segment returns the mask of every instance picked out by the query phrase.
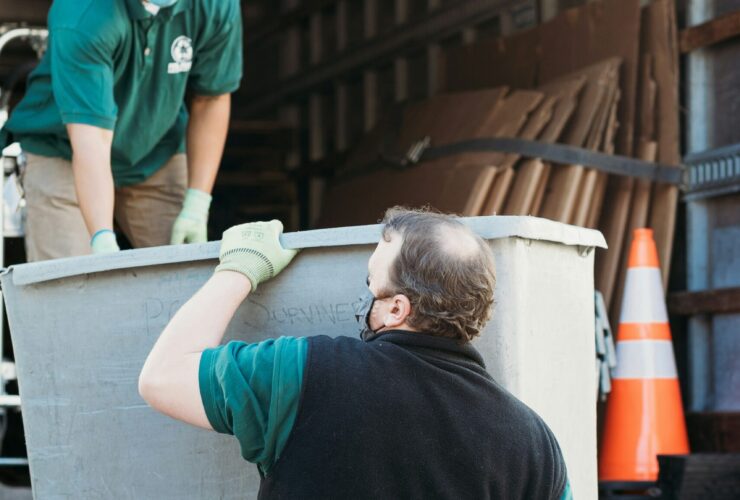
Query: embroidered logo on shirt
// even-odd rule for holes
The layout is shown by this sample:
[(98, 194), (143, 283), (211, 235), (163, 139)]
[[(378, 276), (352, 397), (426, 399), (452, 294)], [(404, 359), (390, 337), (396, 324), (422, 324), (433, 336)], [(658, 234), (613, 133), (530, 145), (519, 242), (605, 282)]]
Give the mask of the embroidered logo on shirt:
[(186, 36), (178, 36), (173, 42), (171, 48), (171, 54), (174, 61), (168, 64), (168, 73), (173, 74), (190, 71), (192, 64), (193, 51), (192, 44), (192, 40)]

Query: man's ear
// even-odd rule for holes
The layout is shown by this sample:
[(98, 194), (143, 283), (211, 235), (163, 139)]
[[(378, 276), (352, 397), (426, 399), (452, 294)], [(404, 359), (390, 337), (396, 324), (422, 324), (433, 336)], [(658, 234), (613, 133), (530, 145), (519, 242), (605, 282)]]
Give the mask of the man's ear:
[(400, 326), (405, 326), (408, 318), (412, 313), (410, 301), (404, 294), (397, 294), (391, 298), (391, 305), (384, 322), (386, 328), (396, 328)]

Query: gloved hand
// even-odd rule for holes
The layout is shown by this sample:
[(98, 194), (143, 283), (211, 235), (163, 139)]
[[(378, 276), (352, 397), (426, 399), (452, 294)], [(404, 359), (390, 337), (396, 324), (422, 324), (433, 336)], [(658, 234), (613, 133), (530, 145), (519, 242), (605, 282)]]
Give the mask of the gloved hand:
[(269, 222), (262, 222), (248, 223), (235, 226), (224, 232), (220, 250), (220, 264), (216, 267), (216, 272), (227, 270), (239, 272), (243, 274), (251, 281), (253, 291), (257, 288), (258, 284), (272, 278), (281, 272), (297, 254), (297, 250), (288, 250), (283, 248), (279, 240), (283, 230), (283, 224), (276, 219)]
[(97, 254), (112, 253), (120, 251), (114, 231), (107, 229), (99, 230), (92, 236), (90, 244), (92, 249), (93, 254)]
[(208, 213), (212, 198), (211, 195), (199, 190), (191, 188), (187, 190), (182, 209), (175, 221), (173, 227), (171, 239), (171, 244), (194, 243), (202, 243), (207, 241), (207, 227)]

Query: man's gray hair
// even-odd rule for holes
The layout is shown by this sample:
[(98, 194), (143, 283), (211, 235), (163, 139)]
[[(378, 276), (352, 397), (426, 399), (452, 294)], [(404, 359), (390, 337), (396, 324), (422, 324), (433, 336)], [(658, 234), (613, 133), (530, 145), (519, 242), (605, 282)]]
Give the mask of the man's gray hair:
[(491, 317), (496, 277), (494, 259), (491, 251), (486, 242), (466, 226), (455, 216), (434, 212), (429, 209), (408, 209), (401, 207), (394, 207), (387, 210), (383, 222), (383, 238), (388, 242), (394, 232), (403, 238), (401, 248), (389, 271), (389, 294), (399, 293), (407, 296), (411, 303), (412, 311), (408, 321), (409, 325), (428, 334), (453, 338), (466, 342), (477, 336)]

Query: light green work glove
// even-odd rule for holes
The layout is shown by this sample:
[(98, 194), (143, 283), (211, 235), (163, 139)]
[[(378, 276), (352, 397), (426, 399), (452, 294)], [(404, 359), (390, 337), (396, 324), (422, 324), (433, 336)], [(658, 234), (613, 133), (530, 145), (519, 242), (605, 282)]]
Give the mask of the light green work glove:
[(173, 227), (171, 239), (171, 244), (175, 245), (185, 243), (202, 243), (207, 241), (207, 223), (209, 210), (212, 198), (211, 195), (197, 189), (191, 188), (187, 190), (182, 209), (175, 221)]
[(291, 261), (297, 255), (297, 250), (284, 249), (279, 240), (283, 230), (283, 224), (276, 219), (269, 222), (259, 222), (242, 224), (232, 227), (223, 233), (223, 237), (220, 249), (220, 263), (215, 272), (227, 270), (239, 272), (243, 274), (251, 281), (253, 291), (261, 283), (279, 274)]
[(93, 254), (97, 254), (112, 253), (120, 251), (114, 231), (108, 229), (104, 229), (96, 232), (92, 237), (90, 243)]

